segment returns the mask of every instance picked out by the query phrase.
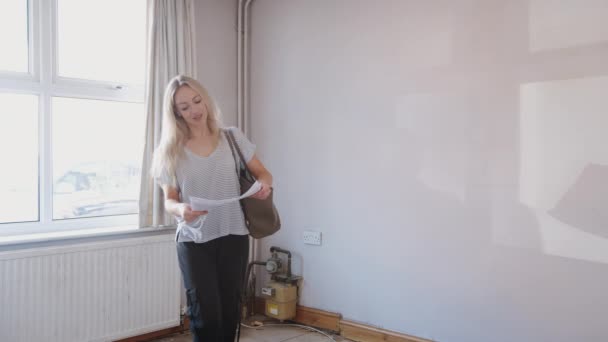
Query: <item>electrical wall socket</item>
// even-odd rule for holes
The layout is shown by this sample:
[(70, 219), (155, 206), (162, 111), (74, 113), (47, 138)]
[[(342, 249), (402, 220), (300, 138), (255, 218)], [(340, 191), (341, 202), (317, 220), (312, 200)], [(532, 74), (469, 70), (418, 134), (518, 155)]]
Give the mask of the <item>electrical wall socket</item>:
[(321, 245), (322, 240), (321, 237), (321, 232), (311, 231), (304, 231), (303, 236), (303, 242), (306, 244), (317, 245)]

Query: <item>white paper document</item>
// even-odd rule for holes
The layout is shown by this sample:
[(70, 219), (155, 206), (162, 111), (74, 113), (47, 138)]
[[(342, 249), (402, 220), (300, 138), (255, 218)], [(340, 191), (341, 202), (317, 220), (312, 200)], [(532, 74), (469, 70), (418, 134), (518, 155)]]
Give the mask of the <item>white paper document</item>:
[(190, 201), (191, 209), (197, 211), (207, 211), (216, 207), (230, 203), (235, 202), (252, 195), (259, 191), (263, 187), (257, 180), (250, 188), (247, 192), (238, 197), (228, 199), (218, 200), (211, 200), (203, 198), (198, 197), (190, 196)]

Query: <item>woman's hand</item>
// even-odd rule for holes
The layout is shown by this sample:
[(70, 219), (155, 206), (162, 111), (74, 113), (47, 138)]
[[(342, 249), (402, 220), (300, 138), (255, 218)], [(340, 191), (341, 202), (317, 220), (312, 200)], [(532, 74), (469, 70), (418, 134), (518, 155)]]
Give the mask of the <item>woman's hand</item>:
[(260, 182), (260, 183), (262, 187), (260, 190), (250, 197), (261, 200), (263, 200), (267, 198), (270, 194), (272, 190), (271, 186), (269, 184), (262, 182)]
[(179, 210), (180, 216), (188, 223), (195, 220), (197, 218), (202, 215), (206, 215), (209, 211), (195, 211), (191, 209), (190, 205), (185, 203), (181, 203)]

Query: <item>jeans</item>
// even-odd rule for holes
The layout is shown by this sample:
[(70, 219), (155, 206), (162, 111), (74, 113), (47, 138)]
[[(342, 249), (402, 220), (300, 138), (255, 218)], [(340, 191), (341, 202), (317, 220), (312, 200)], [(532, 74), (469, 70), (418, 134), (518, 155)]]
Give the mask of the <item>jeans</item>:
[(240, 311), (240, 298), (243, 287), (245, 273), (248, 261), (249, 247), (249, 240), (248, 235), (228, 235), (204, 243), (184, 242), (177, 242), (178, 259), (187, 294), (188, 312), (194, 342), (234, 342)]

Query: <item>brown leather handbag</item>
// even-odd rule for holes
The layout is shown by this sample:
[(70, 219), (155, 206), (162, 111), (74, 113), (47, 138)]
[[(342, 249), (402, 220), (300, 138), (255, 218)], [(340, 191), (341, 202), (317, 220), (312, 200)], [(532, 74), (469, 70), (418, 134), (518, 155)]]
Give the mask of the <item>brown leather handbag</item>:
[[(252, 238), (260, 239), (272, 235), (280, 229), (281, 223), (278, 212), (273, 202), (273, 191), (271, 191), (268, 197), (263, 200), (248, 197), (240, 200), (241, 207), (243, 211), (246, 225)], [(239, 180), (241, 194), (245, 193), (253, 184), (256, 180), (248, 168), (241, 151), (234, 137), (233, 133), (229, 130), (223, 130), (229, 143), (235, 162), (236, 170)], [(236, 155), (238, 153), (238, 160)]]

